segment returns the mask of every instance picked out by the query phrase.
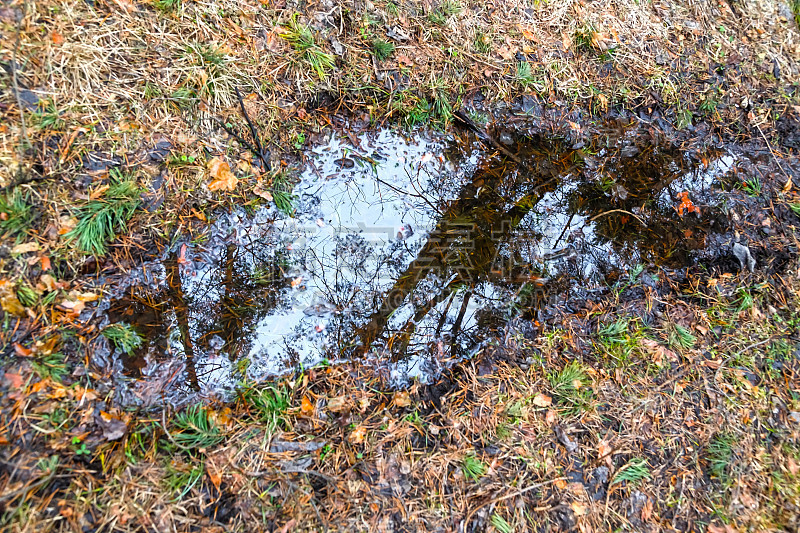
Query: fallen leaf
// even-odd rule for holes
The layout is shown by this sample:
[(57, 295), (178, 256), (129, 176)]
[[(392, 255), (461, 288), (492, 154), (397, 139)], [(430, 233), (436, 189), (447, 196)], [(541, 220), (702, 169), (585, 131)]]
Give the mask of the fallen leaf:
[(6, 372), (4, 375), (4, 379), (10, 388), (14, 389), (18, 389), (22, 388), (24, 381), (23, 377), (17, 373), (10, 373)]
[(314, 405), (311, 401), (308, 396), (304, 396), (301, 402), (301, 411), (304, 415), (309, 416), (313, 416), (315, 409)]
[(214, 179), (208, 184), (209, 191), (234, 191), (238, 183), (238, 179), (232, 172), (228, 163), (215, 156), (208, 164), (209, 175)]
[(510, 48), (511, 47), (506, 46), (505, 47), (501, 47), (497, 50), (499, 55), (504, 59), (507, 60), (513, 59), (515, 55), (515, 51)]
[(396, 57), (397, 61), (401, 67), (406, 66), (404, 67), (409, 67), (414, 65), (414, 61), (408, 56), (404, 54), (398, 54)]
[(540, 392), (536, 394), (532, 400), (533, 405), (540, 407), (549, 407), (552, 403), (552, 398), (549, 396)]
[(206, 461), (206, 472), (211, 482), (218, 491), (219, 491), (222, 479), (222, 475), (213, 461)]
[(69, 300), (64, 300), (58, 304), (58, 307), (67, 312), (72, 316), (77, 317), (85, 308), (85, 303), (81, 301)]
[(582, 503), (577, 501), (572, 501), (570, 507), (576, 516), (581, 516), (587, 514), (588, 510), (586, 505)]
[(104, 438), (109, 441), (119, 440), (127, 433), (127, 424), (122, 420), (104, 411), (100, 411), (100, 420), (98, 425), (102, 428)]
[(676, 361), (680, 360), (677, 354), (671, 350), (660, 344), (654, 340), (645, 338), (640, 340), (641, 345), (647, 353), (651, 355), (658, 366), (662, 366), (666, 360)]
[(612, 462), (612, 458), (613, 448), (606, 440), (601, 440), (598, 445), (598, 458), (604, 460), (611, 466)]
[(59, 45), (63, 44), (64, 40), (64, 38), (61, 34), (54, 30), (54, 31), (51, 32), (51, 39), (54, 44)]
[(15, 291), (10, 284), (5, 283), (0, 286), (0, 307), (7, 313), (17, 316), (26, 316), (25, 308), (19, 301)]
[(268, 202), (272, 202), (274, 198), (270, 190), (264, 187), (263, 183), (259, 181), (253, 188), (253, 193), (258, 196), (268, 201)]
[(295, 519), (291, 519), (290, 521), (286, 523), (283, 527), (276, 532), (277, 533), (287, 533), (292, 529), (294, 528), (296, 524), (296, 520)]
[(332, 412), (340, 412), (346, 410), (348, 404), (346, 394), (341, 396), (335, 397), (328, 400), (327, 405), (327, 409)]
[(399, 391), (394, 394), (394, 404), (399, 407), (408, 407), (411, 403), (410, 394), (406, 391)]
[(354, 429), (349, 436), (349, 440), (354, 443), (361, 443), (365, 440), (366, 434), (366, 428), (360, 425)]
[(177, 259), (177, 263), (180, 265), (186, 265), (191, 264), (191, 261), (186, 258), (186, 256), (187, 244), (184, 243), (181, 247), (179, 255)]
[(698, 214), (700, 213), (700, 209), (694, 205), (688, 196), (690, 194), (686, 191), (685, 191), (678, 194), (679, 204), (674, 207), (677, 212), (680, 216), (684, 216), (684, 213), (690, 213), (694, 212)]
[(29, 348), (25, 347), (18, 343), (14, 343), (14, 347), (16, 355), (22, 357), (29, 357), (33, 354), (33, 350)]
[(37, 251), (39, 250), (39, 244), (33, 241), (32, 242), (22, 243), (15, 246), (11, 249), (11, 253), (15, 255)]
[(44, 288), (44, 289), (48, 291), (52, 291), (57, 290), (58, 286), (57, 282), (53, 276), (49, 274), (43, 274), (40, 278), (40, 283)]

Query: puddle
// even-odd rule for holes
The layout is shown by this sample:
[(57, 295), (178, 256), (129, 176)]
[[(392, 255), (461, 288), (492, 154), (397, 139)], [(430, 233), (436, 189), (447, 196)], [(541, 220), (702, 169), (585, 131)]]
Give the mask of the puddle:
[(195, 390), (225, 390), (246, 374), (254, 380), (329, 361), (360, 357), (397, 383), (414, 376), (429, 380), (454, 359), (466, 357), (501, 332), (510, 319), (534, 320), (542, 309), (612, 282), (638, 265), (689, 266), (709, 235), (725, 232), (728, 224), (716, 205), (715, 181), (735, 162), (729, 154), (707, 154), (709, 164), (692, 165), (691, 158), (677, 150), (657, 149), (647, 140), (627, 134), (578, 148), (556, 139), (520, 138), (506, 146), (520, 161), (493, 153), (477, 142), (420, 136), (408, 139), (395, 132), (383, 131), (345, 140), (337, 138), (308, 154), (309, 164), (294, 190), (297, 211), (292, 219), (270, 208), (220, 215), (202, 242), (181, 243), (164, 260), (143, 265), (126, 296), (110, 303), (109, 321), (132, 323), (147, 341), (135, 355), (118, 359), (126, 379), (140, 382), (140, 387), (188, 387)]

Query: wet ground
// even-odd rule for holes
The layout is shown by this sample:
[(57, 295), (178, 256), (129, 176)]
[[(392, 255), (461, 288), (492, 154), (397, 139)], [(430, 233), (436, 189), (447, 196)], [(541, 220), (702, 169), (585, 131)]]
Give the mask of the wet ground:
[(469, 135), (443, 136), (419, 134), (409, 137), (387, 130), (355, 136), (334, 136), (307, 154), (307, 165), (294, 189), (293, 216), (269, 208), (220, 214), (202, 239), (176, 244), (164, 258), (141, 265), (118, 298), (103, 305), (109, 321), (131, 323), (146, 343), (133, 354), (110, 353), (105, 364), (116, 366), (121, 379), (135, 384), (130, 401), (138, 401), (164, 389), (224, 392), (245, 375), (257, 380), (330, 361), (360, 357), (393, 382), (402, 382), (412, 377), (431, 381), (452, 361), (468, 356), (521, 318), (534, 325), (540, 313), (640, 276), (657, 276), (660, 268), (680, 268), (694, 264), (731, 239), (721, 190), (737, 156), (721, 151), (690, 152), (660, 144), (627, 123), (609, 124), (604, 133), (582, 140), (502, 134), (493, 148)]

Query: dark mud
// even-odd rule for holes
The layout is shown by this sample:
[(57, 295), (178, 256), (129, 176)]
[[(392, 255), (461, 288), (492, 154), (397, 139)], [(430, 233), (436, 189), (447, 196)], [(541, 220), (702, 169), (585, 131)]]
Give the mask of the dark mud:
[(737, 160), (731, 153), (718, 150), (690, 151), (657, 142), (634, 126), (615, 122), (600, 134), (581, 140), (514, 134), (497, 137), (504, 149), (492, 151), (471, 136), (416, 136), (409, 139), (389, 131), (332, 139), (309, 154), (307, 167), (294, 191), (296, 209), (292, 218), (271, 208), (222, 214), (208, 229), (204, 239), (176, 244), (163, 259), (143, 264), (117, 299), (106, 303), (108, 321), (133, 324), (146, 341), (134, 355), (108, 354), (106, 364), (117, 366), (141, 399), (167, 389), (225, 391), (245, 375), (256, 380), (329, 361), (363, 357), (391, 381), (402, 382), (413, 376), (432, 381), (449, 362), (466, 357), (505, 331), (520, 316), (535, 324), (542, 312), (644, 275), (657, 276), (660, 268), (683, 268), (718, 254), (733, 243), (720, 185)]

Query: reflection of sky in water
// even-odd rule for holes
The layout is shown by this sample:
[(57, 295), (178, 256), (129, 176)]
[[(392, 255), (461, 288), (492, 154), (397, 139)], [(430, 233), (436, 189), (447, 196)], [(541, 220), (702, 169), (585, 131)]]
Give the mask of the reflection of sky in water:
[[(276, 214), (274, 208), (257, 210), (252, 216), (239, 212), (221, 216), (209, 230), (210, 246), (190, 245), (191, 265), (180, 267), (180, 280), (188, 309), (188, 326), (199, 384), (212, 387), (230, 382), (236, 363), (228, 355), (232, 341), (242, 349), (235, 356), (250, 359), (249, 376), (258, 380), (299, 366), (312, 366), (327, 358), (336, 359), (339, 348), (353, 342), (357, 332), (381, 306), (381, 299), (419, 255), (437, 224), (446, 201), (461, 199), (465, 185), (480, 162), (477, 152), (462, 162), (457, 170), (440, 155), (445, 148), (439, 143), (417, 138), (411, 141), (386, 129), (374, 136), (361, 135), (358, 148), (336, 138), (308, 155), (309, 163), (294, 191), (297, 209), (295, 219)], [(489, 337), (480, 313), (490, 310), (505, 317), (523, 282), (506, 279), (476, 279), (473, 286), (453, 289), (454, 271), (428, 271), (392, 312), (367, 358), (400, 380), (408, 376), (435, 375), (445, 359), (468, 354)], [(596, 215), (574, 210), (570, 204), (587, 178), (564, 174), (557, 189), (546, 192), (497, 246), (498, 253), (534, 268), (544, 277), (562, 274), (586, 281), (599, 281), (598, 264), (628, 268), (644, 261), (636, 244), (617, 244), (597, 233)], [(687, 189), (700, 196), (733, 165), (733, 158), (726, 155), (711, 163), (708, 169), (678, 173), (676, 178), (655, 197), (654, 206), (669, 211), (675, 203), (676, 193)], [(221, 327), (223, 311), (246, 296), (248, 308), (227, 341)], [(168, 309), (164, 316), (167, 322), (168, 350), (180, 355), (186, 351), (174, 309)], [(385, 345), (387, 336), (414, 325), (405, 350), (411, 356), (398, 360)], [(460, 326), (453, 351), (446, 336), (456, 323)], [(258, 280), (268, 269), (278, 273), (263, 285)], [(167, 277), (162, 269), (157, 269), (162, 284)]]
[(291, 308), (265, 317), (257, 325), (249, 354), (252, 376), (258, 377), (283, 371), (286, 350), (297, 353), (302, 364), (312, 365), (327, 357), (343, 334), (340, 327), (354, 323), (353, 310), (368, 310), (380, 292), (389, 289), (395, 278), (414, 258), (413, 252), (424, 242), (426, 233), (436, 222), (436, 213), (427, 202), (429, 196), (435, 201), (438, 196), (431, 194), (431, 187), (439, 186), (440, 175), (449, 171), (432, 151), (439, 149), (436, 145), (423, 141), (413, 145), (397, 135), (383, 130), (373, 142), (361, 137), (362, 150), (343, 144), (337, 139), (310, 155), (312, 168), (306, 170), (294, 192), (299, 199), (296, 218), (276, 220), (275, 229), (282, 233), (294, 265), (289, 274), (296, 281)]

